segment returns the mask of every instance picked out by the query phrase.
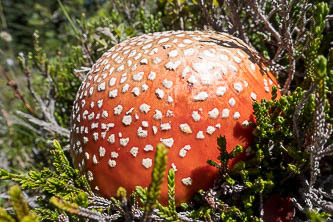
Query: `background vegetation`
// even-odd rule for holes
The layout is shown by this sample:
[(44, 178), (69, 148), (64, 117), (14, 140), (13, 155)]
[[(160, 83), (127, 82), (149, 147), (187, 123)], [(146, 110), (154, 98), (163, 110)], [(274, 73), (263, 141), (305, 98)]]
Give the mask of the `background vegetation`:
[[(106, 221), (159, 220), (180, 221), (257, 221), (265, 219), (265, 211), (270, 212), (263, 204), (273, 196), (284, 205), (284, 219), (296, 212), (295, 221), (311, 221), (332, 220), (333, 208), (332, 120), (333, 58), (333, 1), (301, 0), (213, 0), (209, 1), (195, 0), (78, 0), (65, 1), (37, 0), (32, 1), (0, 0), (0, 178), (0, 206), (0, 221), (33, 221), (40, 220), (63, 221), (89, 220)], [(151, 32), (180, 29), (185, 30), (199, 30), (208, 29), (228, 32), (242, 39), (256, 49), (264, 58), (264, 62), (276, 72), (284, 97), (278, 100), (272, 95), (273, 101), (263, 101), (253, 104), (257, 121), (256, 138), (251, 150), (253, 159), (245, 163), (241, 162), (232, 169), (225, 168), (229, 160), (243, 149), (237, 146), (231, 154), (225, 153), (225, 140), (220, 136), (218, 143), (221, 154), (219, 163), (207, 161), (220, 169), (220, 178), (210, 190), (198, 192), (194, 200), (176, 209), (172, 198), (174, 191), (174, 172), (170, 171), (168, 176), (170, 199), (168, 207), (163, 207), (157, 201), (160, 179), (154, 180), (148, 189), (140, 188), (133, 195), (120, 188), (117, 197), (108, 200), (95, 196), (91, 193), (84, 177), (71, 167), (68, 144), (71, 107), (77, 90), (84, 75), (104, 51), (127, 38)], [(156, 154), (154, 171), (156, 179), (163, 172), (166, 153), (161, 146)], [(9, 188), (14, 182), (21, 185)]]

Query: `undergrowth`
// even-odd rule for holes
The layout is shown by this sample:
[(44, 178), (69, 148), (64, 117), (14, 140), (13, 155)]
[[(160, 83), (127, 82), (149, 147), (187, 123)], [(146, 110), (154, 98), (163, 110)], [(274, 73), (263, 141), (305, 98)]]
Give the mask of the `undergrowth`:
[[(221, 136), (216, 140), (220, 154), (218, 158), (219, 162), (207, 161), (219, 169), (220, 176), (214, 187), (207, 191), (199, 191), (193, 201), (176, 207), (175, 200), (175, 173), (173, 169), (169, 170), (167, 177), (168, 183), (169, 201), (168, 206), (163, 206), (158, 202), (160, 186), (165, 177), (167, 158), (167, 149), (161, 144), (157, 145), (151, 184), (148, 188), (137, 187), (136, 191), (128, 196), (125, 188), (119, 188), (117, 197), (108, 200), (94, 195), (90, 190), (85, 177), (80, 175), (77, 169), (73, 169), (58, 141), (54, 141), (54, 149), (50, 151), (53, 158), (53, 169), (46, 168), (41, 171), (30, 171), (27, 175), (11, 173), (5, 170), (0, 171), (1, 179), (9, 179), (18, 183), (25, 190), (37, 190), (39, 194), (37, 208), (29, 210), (22, 197), (14, 199), (11, 191), (11, 198), (13, 207), (20, 201), (22, 208), (15, 209), (15, 216), (18, 221), (22, 221), (22, 214), (33, 218), (53, 220), (60, 217), (65, 217), (72, 221), (82, 217), (100, 221), (135, 220), (150, 221), (154, 220), (173, 221), (203, 220), (214, 221), (260, 221), (264, 216), (262, 212), (264, 201), (274, 193), (286, 198), (293, 198), (294, 202), (304, 209), (304, 213), (298, 208), (297, 215), (301, 218), (321, 218), (328, 219), (332, 217), (331, 212), (319, 204), (323, 200), (332, 206), (328, 196), (322, 196), (315, 200), (308, 199), (316, 207), (306, 208), (306, 200), (296, 189), (304, 186), (304, 181), (311, 181), (311, 175), (319, 170), (319, 166), (312, 165), (310, 159), (312, 155), (321, 155), (320, 151), (316, 153), (307, 148), (309, 144), (315, 142), (313, 136), (317, 121), (325, 121), (322, 126), (331, 130), (332, 119), (328, 112), (320, 119), (314, 115), (323, 105), (326, 111), (330, 110), (326, 97), (327, 90), (325, 81), (327, 72), (322, 63), (326, 64), (326, 59), (320, 56), (316, 62), (313, 75), (317, 83), (313, 94), (307, 96), (307, 91), (298, 87), (292, 94), (276, 99), (277, 88), (273, 88), (271, 101), (262, 100), (253, 104), (254, 113), (256, 117), (255, 141), (246, 151), (247, 161), (240, 161), (231, 168), (227, 168), (229, 160), (235, 157), (243, 151), (242, 147), (238, 146), (230, 153), (226, 153), (226, 142), (225, 137)], [(298, 121), (297, 129), (300, 133), (299, 143), (295, 136), (295, 130), (293, 126), (293, 118), (298, 109), (302, 109), (297, 117)], [(3, 209), (1, 214), (4, 221), (14, 221), (10, 214)], [(329, 141), (321, 151), (332, 153), (332, 146)], [(314, 182), (311, 189), (316, 189)], [(324, 99), (323, 104), (317, 102)], [(19, 193), (17, 185), (14, 189)], [(299, 106), (305, 100), (303, 107)]]

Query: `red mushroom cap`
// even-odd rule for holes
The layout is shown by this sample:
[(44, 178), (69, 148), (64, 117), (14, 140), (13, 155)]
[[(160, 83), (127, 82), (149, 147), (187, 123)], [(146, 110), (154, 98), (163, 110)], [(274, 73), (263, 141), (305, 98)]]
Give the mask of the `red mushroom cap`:
[[(74, 103), (71, 136), (71, 153), (75, 165), (86, 175), (93, 191), (107, 198), (114, 195), (119, 186), (126, 188), (129, 192), (134, 190), (136, 185), (149, 186), (156, 143), (162, 142), (169, 149), (168, 158), (168, 168), (173, 167), (176, 172), (176, 203), (187, 201), (199, 189), (205, 189), (212, 185), (218, 169), (206, 164), (207, 159), (216, 160), (219, 154), (216, 141), (217, 136), (226, 135), (228, 152), (238, 144), (247, 147), (252, 137), (252, 129), (247, 124), (253, 120), (252, 102), (264, 98), (269, 99), (271, 87), (277, 84), (273, 76), (259, 64), (257, 54), (240, 40), (225, 33), (194, 31), (171, 31), (145, 35), (129, 39), (111, 48), (97, 61), (82, 83)], [(161, 202), (167, 202), (167, 182), (162, 185)]]

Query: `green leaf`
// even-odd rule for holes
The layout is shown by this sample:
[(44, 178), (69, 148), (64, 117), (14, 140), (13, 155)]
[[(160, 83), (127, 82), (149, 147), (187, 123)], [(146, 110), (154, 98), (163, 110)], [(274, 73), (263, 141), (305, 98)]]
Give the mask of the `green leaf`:
[(157, 202), (159, 198), (160, 192), (160, 187), (163, 182), (163, 181), (165, 174), (166, 167), (167, 161), (167, 157), (168, 149), (161, 143), (159, 143), (156, 148), (156, 152), (155, 156), (154, 165), (152, 173), (152, 180), (147, 191), (147, 198), (144, 204), (144, 220), (148, 220), (152, 211), (156, 208)]
[(11, 204), (14, 210), (16, 215), (19, 220), (23, 219), (25, 216), (29, 215), (29, 212), (30, 210), (27, 204), (24, 200), (22, 193), (18, 185), (14, 185), (9, 189), (9, 193)]
[(147, 199), (147, 188), (144, 188), (140, 186), (136, 186), (135, 190), (137, 194), (137, 196), (138, 196), (141, 203), (141, 204), (145, 204)]
[(50, 203), (51, 203), (57, 207), (58, 208), (66, 211), (72, 214), (78, 214), (79, 212), (79, 207), (78, 205), (74, 203), (70, 203), (66, 201), (62, 200), (59, 198), (55, 197), (51, 197), (50, 199)]
[(127, 198), (127, 192), (125, 188), (121, 187), (120, 186), (117, 190), (117, 197), (121, 200), (126, 200)]
[(4, 208), (0, 208), (0, 222), (15, 222), (15, 219), (9, 214), (8, 213)]
[(65, 16), (70, 24), (72, 29), (73, 29), (75, 35), (77, 36), (81, 35), (81, 33), (77, 28), (73, 21), (69, 15), (65, 7), (62, 3), (61, 0), (57, 0), (62, 12), (63, 12)]
[(173, 168), (170, 168), (168, 174), (168, 198), (169, 198), (168, 202), (169, 214), (171, 218), (172, 221), (174, 221), (178, 220), (178, 215), (176, 209), (175, 191), (175, 172)]

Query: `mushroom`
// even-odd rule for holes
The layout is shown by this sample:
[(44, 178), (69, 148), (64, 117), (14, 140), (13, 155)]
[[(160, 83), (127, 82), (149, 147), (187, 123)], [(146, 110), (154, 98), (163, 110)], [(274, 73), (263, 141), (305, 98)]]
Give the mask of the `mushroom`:
[[(224, 33), (196, 31), (169, 31), (144, 35), (129, 39), (111, 48), (94, 64), (82, 83), (77, 94), (73, 108), (71, 134), (71, 154), (75, 165), (87, 178), (93, 190), (97, 193), (108, 198), (115, 195), (117, 188), (121, 186), (132, 192), (137, 185), (148, 186), (153, 165), (155, 145), (161, 142), (169, 149), (167, 170), (171, 167), (176, 171), (176, 203), (188, 201), (198, 189), (206, 189), (211, 186), (217, 174), (217, 169), (205, 163), (209, 159), (217, 161), (218, 152), (216, 140), (218, 135), (225, 135), (227, 140), (227, 148), (229, 152), (238, 144), (247, 147), (253, 136), (249, 123), (254, 120), (252, 112), (252, 102), (270, 98), (271, 87), (278, 84), (274, 77), (264, 65), (259, 62), (259, 56), (241, 40)], [(161, 203), (167, 203), (167, 181), (161, 187)]]

